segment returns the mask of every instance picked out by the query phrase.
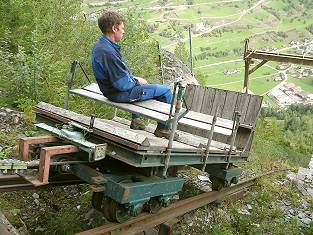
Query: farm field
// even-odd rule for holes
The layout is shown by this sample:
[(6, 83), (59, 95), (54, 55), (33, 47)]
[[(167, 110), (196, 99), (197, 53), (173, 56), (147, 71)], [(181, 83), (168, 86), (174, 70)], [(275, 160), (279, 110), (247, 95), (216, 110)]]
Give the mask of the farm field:
[[(188, 27), (191, 26), (192, 34), (193, 70), (196, 76), (200, 73), (205, 77), (201, 80), (205, 85), (225, 89), (240, 91), (243, 85), (244, 69), (244, 64), (242, 57), (245, 39), (250, 39), (250, 48), (258, 50), (277, 51), (283, 53), (304, 54), (308, 56), (313, 56), (313, 17), (313, 2), (300, 0), (218, 0), (214, 1), (200, 0), (132, 0), (110, 1), (84, 0), (83, 9), (88, 14), (106, 9), (124, 11), (135, 8), (146, 22), (152, 36), (161, 43), (162, 48), (174, 52), (179, 42), (184, 43), (185, 48), (189, 51)], [(263, 66), (251, 75), (249, 90), (256, 94), (265, 95), (274, 87), (278, 85), (280, 81), (273, 81), (273, 77), (278, 75), (277, 63), (271, 62), (269, 66)], [(300, 79), (288, 76), (286, 80), (296, 84), (309, 93), (313, 93), (313, 76)], [(297, 46), (290, 45), (294, 42), (298, 42)], [(227, 71), (237, 71), (228, 75)]]

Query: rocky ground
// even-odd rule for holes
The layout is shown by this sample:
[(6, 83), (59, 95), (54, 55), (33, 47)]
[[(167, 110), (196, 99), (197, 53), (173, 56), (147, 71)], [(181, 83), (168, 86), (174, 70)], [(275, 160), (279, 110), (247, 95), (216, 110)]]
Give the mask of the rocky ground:
[(5, 132), (6, 133), (10, 132), (13, 128), (20, 128), (20, 129), (24, 127), (23, 118), (23, 113), (21, 112), (16, 111), (9, 108), (5, 108), (3, 107), (1, 108), (0, 109), (0, 131), (1, 133)]
[[(313, 155), (308, 168), (301, 168), (296, 172), (289, 171), (279, 176), (271, 177), (261, 182), (249, 192), (246, 197), (230, 205), (210, 206), (195, 211), (189, 214), (184, 216), (182, 222), (177, 226), (175, 234), (259, 234), (313, 234), (313, 197), (312, 193), (313, 181)], [(197, 174), (192, 174), (184, 172), (182, 176), (187, 179), (188, 184), (194, 186), (200, 190), (197, 192), (206, 191), (210, 191), (211, 185), (207, 175), (200, 172)], [(252, 173), (245, 172), (247, 178), (256, 176)], [(236, 228), (237, 225), (242, 228)]]
[(300, 166), (298, 172), (288, 172), (286, 178), (282, 180), (275, 182), (279, 185), (284, 185), (289, 182), (293, 182), (298, 190), (299, 194), (303, 196), (299, 202), (299, 206), (295, 207), (287, 201), (283, 200), (279, 201), (278, 206), (283, 210), (287, 212), (286, 217), (287, 221), (291, 219), (296, 219), (301, 226), (306, 226), (313, 223), (313, 209), (309, 202), (304, 197), (313, 199), (313, 155), (307, 169)]
[(189, 84), (199, 84), (196, 78), (191, 74), (191, 70), (184, 64), (172, 53), (164, 50), (163, 53), (163, 65), (164, 83), (170, 86), (173, 86), (174, 81), (182, 80), (184, 85)]

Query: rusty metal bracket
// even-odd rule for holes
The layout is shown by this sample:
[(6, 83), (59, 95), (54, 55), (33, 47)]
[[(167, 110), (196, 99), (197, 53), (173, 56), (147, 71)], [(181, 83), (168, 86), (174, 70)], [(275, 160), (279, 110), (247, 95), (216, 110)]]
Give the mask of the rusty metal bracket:
[(25, 161), (29, 161), (29, 146), (32, 145), (57, 142), (61, 140), (60, 139), (54, 136), (50, 135), (46, 136), (27, 137), (21, 138), (19, 144), (19, 156), (21, 160)]
[(49, 177), (50, 167), (51, 158), (57, 155), (72, 153), (75, 153), (80, 151), (80, 149), (75, 146), (71, 145), (63, 145), (65, 146), (60, 146), (46, 147), (42, 148), (40, 154), (39, 170), (38, 175), (38, 179), (36, 180), (32, 180), (31, 182), (34, 186), (38, 186), (49, 183), (48, 181)]

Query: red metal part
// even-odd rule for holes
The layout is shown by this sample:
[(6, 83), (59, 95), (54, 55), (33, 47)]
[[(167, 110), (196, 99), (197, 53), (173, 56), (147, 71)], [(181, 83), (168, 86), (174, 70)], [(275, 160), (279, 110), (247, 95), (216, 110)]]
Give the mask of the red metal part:
[(12, 234), (4, 224), (0, 224), (0, 234), (3, 235), (12, 235)]
[(40, 154), (39, 171), (38, 180), (40, 185), (44, 184), (48, 184), (48, 182), (50, 167), (51, 158), (56, 155), (66, 154), (71, 153), (75, 153), (81, 151), (76, 146), (70, 145), (63, 145), (65, 146), (60, 146), (46, 147), (42, 148)]
[(53, 136), (38, 136), (34, 137), (28, 137), (22, 138), (20, 139), (19, 148), (19, 155), (22, 161), (29, 161), (29, 145), (33, 144), (37, 144), (50, 143), (59, 141), (59, 139), (57, 137)]

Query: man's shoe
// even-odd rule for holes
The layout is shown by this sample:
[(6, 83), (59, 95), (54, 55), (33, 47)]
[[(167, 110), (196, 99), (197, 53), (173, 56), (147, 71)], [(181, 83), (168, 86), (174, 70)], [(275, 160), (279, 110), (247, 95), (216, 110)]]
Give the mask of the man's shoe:
[(139, 118), (134, 118), (136, 119), (132, 119), (131, 123), (130, 128), (136, 130), (145, 130), (146, 126), (144, 122)]
[[(169, 139), (171, 134), (171, 130), (165, 129), (161, 129), (157, 128), (154, 132), (154, 134), (155, 136), (160, 138), (165, 137), (163, 138)], [(176, 132), (174, 135), (174, 140), (178, 140), (179, 135)]]

